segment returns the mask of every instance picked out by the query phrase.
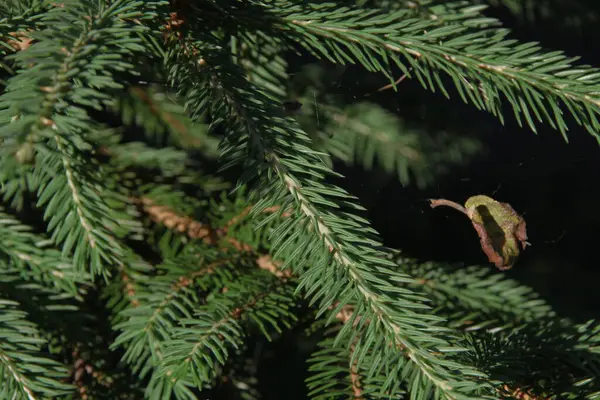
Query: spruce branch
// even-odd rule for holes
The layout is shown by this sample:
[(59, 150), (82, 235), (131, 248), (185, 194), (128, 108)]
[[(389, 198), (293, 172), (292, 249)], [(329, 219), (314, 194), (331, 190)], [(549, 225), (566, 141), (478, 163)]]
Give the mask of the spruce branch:
[(158, 149), (148, 146), (142, 142), (128, 142), (126, 143), (120, 143), (103, 149), (103, 154), (110, 156), (110, 162), (118, 168), (136, 167), (153, 170), (160, 170), (162, 176), (169, 178), (185, 174), (189, 161), (188, 154), (184, 151), (171, 147), (166, 147)]
[(200, 149), (206, 157), (213, 154), (217, 155), (217, 140), (206, 134), (207, 127), (200, 122), (192, 123), (184, 109), (173, 95), (160, 90), (154, 86), (145, 87), (141, 86), (132, 86), (125, 96), (120, 97), (113, 107), (113, 111), (119, 114), (126, 125), (137, 125), (143, 127), (145, 133), (157, 143), (170, 142), (179, 147)]
[(43, 149), (36, 158), (40, 166), (34, 170), (38, 191), (38, 206), (44, 207), (49, 230), (53, 231), (52, 239), (56, 243), (61, 243), (63, 256), (73, 255), (75, 265), (80, 269), (88, 268), (92, 275), (107, 274), (106, 265), (119, 265), (124, 257), (124, 250), (113, 233), (121, 232), (117, 220), (104, 199), (97, 194), (101, 189), (100, 179), (86, 165), (76, 164), (69, 155), (62, 138), (57, 137), (57, 147), (61, 156), (54, 152)]
[(123, 311), (129, 308), (139, 307), (141, 303), (138, 298), (138, 293), (147, 287), (147, 282), (155, 272), (155, 267), (141, 257), (130, 248), (126, 248), (127, 253), (125, 257), (127, 261), (118, 265), (116, 273), (114, 277), (102, 291), (101, 297), (110, 311), (109, 322), (113, 327), (127, 319), (123, 314)]
[(53, 398), (67, 394), (73, 390), (71, 386), (61, 382), (68, 375), (65, 367), (42, 353), (41, 349), (45, 342), (40, 336), (36, 326), (26, 319), (26, 313), (18, 309), (18, 303), (3, 298), (0, 302), (0, 310), (2, 310), (2, 319), (0, 326), (0, 396), (4, 398), (35, 400), (40, 396)]
[[(482, 332), (466, 337), (470, 351), (466, 356), (483, 366), (502, 393), (506, 393), (506, 385), (510, 388), (509, 392), (530, 392), (541, 398), (594, 398), (599, 394), (598, 375), (598, 355), (588, 351), (581, 351), (577, 349), (578, 338), (582, 338), (573, 325), (565, 321), (549, 320), (551, 321), (540, 321), (507, 334), (488, 332)], [(586, 338), (589, 346), (598, 340)], [(545, 381), (547, 376), (553, 376), (552, 382)], [(586, 329), (594, 329), (594, 326), (587, 324)]]
[(88, 278), (85, 273), (78, 273), (71, 259), (62, 256), (60, 251), (49, 246), (51, 243), (49, 239), (34, 233), (32, 228), (23, 224), (0, 207), (0, 252), (5, 253), (11, 260), (14, 265), (19, 268), (21, 276), (29, 280), (35, 280), (73, 295), (77, 295), (79, 290), (78, 286), (89, 284)]
[[(91, 150), (88, 141), (99, 128), (90, 121), (86, 108), (99, 108), (112, 102), (112, 98), (102, 91), (114, 91), (122, 86), (114, 80), (115, 75), (133, 67), (125, 56), (143, 50), (137, 35), (146, 29), (143, 25), (124, 22), (121, 16), (136, 17), (142, 19), (151, 17), (157, 2), (133, 3), (118, 0), (109, 6), (102, 2), (91, 2), (71, 2), (48, 10), (43, 17), (47, 27), (33, 34), (37, 43), (11, 56), (20, 68), (17, 74), (9, 79), (6, 90), (0, 98), (0, 123), (4, 126), (3, 135), (6, 141), (3, 145), (4, 157), (10, 157), (23, 142), (34, 146), (34, 150), (41, 154), (35, 167), (39, 180), (39, 205), (47, 206), (46, 215), (54, 214), (49, 226), (55, 240), (62, 245), (66, 255), (76, 242), (75, 264), (84, 269), (88, 264), (91, 274), (110, 275), (104, 264), (119, 264), (124, 252), (110, 229), (118, 224), (110, 213), (103, 197), (94, 192), (102, 187), (92, 189), (93, 183), (83, 177), (88, 164), (80, 161)], [(61, 207), (61, 217), (57, 217), (57, 198), (70, 203), (69, 208)], [(62, 176), (60, 185), (49, 180), (58, 174)], [(69, 219), (67, 224), (60, 220), (67, 215), (78, 215)], [(75, 214), (67, 214), (70, 208)], [(96, 205), (100, 210), (91, 208)]]
[[(542, 327), (542, 333), (528, 340), (522, 333), (531, 331), (524, 323), (534, 326), (543, 326), (544, 321), (555, 321), (555, 313), (529, 289), (497, 274), (492, 274), (489, 268), (479, 267), (461, 268), (430, 263), (420, 263), (415, 260), (405, 258), (398, 254), (393, 261), (415, 278), (414, 288), (424, 289), (430, 294), (436, 313), (440, 313), (453, 322), (456, 310), (466, 309), (470, 319), (474, 319), (476, 324), (470, 324), (467, 329), (472, 332), (485, 329), (495, 335), (501, 335), (523, 347), (532, 347), (532, 352), (522, 352), (522, 356), (537, 360), (538, 354), (557, 354), (556, 349), (564, 349), (558, 359), (575, 358), (589, 359), (588, 365), (594, 365), (593, 355), (582, 348), (582, 353), (574, 353), (578, 342), (587, 347), (595, 347), (594, 328), (578, 327), (579, 332), (588, 332), (586, 337), (576, 335), (576, 340), (570, 344), (568, 337), (545, 343), (547, 350), (541, 353), (535, 343), (549, 338), (550, 331)], [(343, 375), (347, 386), (339, 386), (339, 393), (363, 395), (373, 399), (383, 395), (377, 391), (387, 380), (378, 375), (367, 380), (369, 371), (356, 369), (356, 360), (351, 364), (354, 345), (349, 348), (339, 346), (314, 355), (314, 362), (318, 364), (310, 368), (313, 373), (307, 383), (314, 397), (332, 398), (337, 392), (333, 389), (334, 375), (338, 383)], [(244, 225), (260, 225), (261, 221), (249, 216), (246, 197), (237, 193), (236, 200), (227, 207), (238, 208), (238, 212), (221, 212), (226, 216), (218, 223), (222, 228), (227, 227), (229, 233), (237, 240), (244, 237)], [(512, 397), (530, 393), (515, 360), (507, 359), (502, 364), (514, 370), (515, 381), (512, 377), (495, 381), (496, 392), (500, 395)], [(283, 261), (273, 260), (270, 256), (262, 255), (256, 260), (259, 267), (278, 277), (292, 277), (289, 270), (280, 271)], [(336, 320), (341, 324), (350, 323), (355, 330), (361, 318), (353, 318), (354, 308), (346, 305), (336, 315)], [(487, 319), (478, 320), (478, 315), (485, 319), (490, 313), (496, 317), (501, 316), (500, 321), (490, 321), (496, 325), (489, 326)], [(582, 371), (579, 380), (592, 379), (582, 365), (572, 364)], [(484, 350), (493, 354), (500, 354), (494, 348)], [(337, 352), (346, 355), (340, 358), (331, 358)], [(253, 246), (251, 250), (254, 254), (259, 254), (259, 250)], [(333, 343), (335, 339), (329, 338), (327, 343)], [(338, 308), (336, 303), (331, 309)], [(358, 389), (358, 382), (363, 382)]]
[[(134, 367), (134, 371), (143, 377), (165, 357), (164, 344), (171, 336), (172, 331), (181, 318), (191, 318), (193, 309), (199, 304), (195, 294), (196, 290), (208, 291), (222, 286), (222, 282), (229, 281), (250, 267), (249, 260), (242, 255), (231, 255), (221, 254), (205, 247), (196, 248), (190, 247), (177, 258), (169, 260), (157, 267), (157, 271), (151, 280), (147, 279), (140, 281), (133, 295), (136, 303), (120, 312), (119, 322), (115, 324), (114, 329), (122, 332), (113, 343), (113, 347), (125, 347), (123, 360)], [(198, 252), (203, 253), (200, 258)]]
[[(380, 388), (389, 385), (385, 382), (389, 379), (390, 370), (383, 371), (379, 374), (369, 377), (370, 373), (367, 368), (359, 369), (354, 359), (353, 354), (356, 350), (354, 345), (347, 346), (336, 343), (335, 337), (342, 326), (352, 320), (352, 307), (345, 307), (337, 316), (338, 324), (332, 326), (324, 331), (325, 339), (318, 343), (318, 349), (313, 353), (308, 361), (310, 365), (309, 370), (312, 374), (306, 381), (311, 398), (318, 399), (330, 399), (345, 398), (357, 400), (362, 399), (379, 399), (402, 398), (406, 393), (403, 387), (392, 387), (383, 392)], [(404, 366), (406, 360), (401, 360), (400, 365)]]
[[(263, 196), (254, 209), (259, 212), (268, 207), (278, 205), (285, 209), (293, 205), (296, 213), (272, 235), (280, 248), (273, 257), (285, 251), (292, 251), (289, 246), (293, 243), (294, 256), (285, 260), (300, 272), (309, 259), (313, 265), (300, 276), (300, 288), (306, 288), (315, 301), (320, 301), (320, 312), (326, 312), (337, 299), (343, 299), (340, 307), (353, 298), (358, 302), (361, 312), (372, 317), (376, 322), (368, 325), (365, 342), (359, 344), (357, 353), (363, 352), (373, 345), (373, 337), (388, 337), (393, 348), (402, 347), (417, 369), (415, 380), (427, 379), (438, 396), (458, 399), (481, 390), (481, 384), (464, 377), (480, 374), (470, 368), (439, 357), (426, 349), (431, 346), (451, 347), (447, 341), (421, 329), (414, 319), (416, 315), (411, 309), (420, 310), (419, 318), (425, 318), (434, 325), (437, 318), (423, 313), (427, 308), (422, 298), (412, 294), (403, 296), (404, 291), (394, 287), (400, 282), (410, 282), (411, 278), (390, 269), (391, 264), (383, 258), (377, 242), (370, 238), (374, 233), (365, 220), (349, 212), (337, 212), (336, 208), (361, 209), (344, 190), (319, 182), (327, 175), (333, 173), (323, 164), (319, 154), (310, 149), (310, 139), (289, 120), (279, 117), (280, 109), (272, 100), (247, 82), (240, 71), (224, 57), (208, 58), (211, 53), (208, 49), (200, 59), (192, 56), (203, 52), (188, 41), (175, 50), (169, 62), (173, 69), (171, 75), (182, 95), (187, 95), (187, 105), (192, 116), (202, 115), (207, 106), (207, 98), (217, 99), (217, 104), (210, 108), (221, 118), (217, 121), (226, 123), (230, 132), (224, 144), (223, 153), (228, 165), (245, 164), (247, 171), (241, 181), (262, 177)], [(380, 357), (392, 357), (388, 346), (378, 342)], [(464, 375), (460, 377), (452, 375), (454, 369), (461, 369)], [(305, 227), (291, 234), (295, 227)], [(272, 176), (264, 179), (266, 173)]]
[[(475, 266), (463, 267), (432, 263), (419, 263), (404, 259), (398, 264), (404, 267), (411, 276), (419, 277), (418, 282), (424, 291), (430, 295), (439, 306), (445, 308), (449, 313), (454, 311), (463, 310), (468, 317), (466, 328), (470, 331), (484, 328), (491, 323), (493, 327), (515, 328), (540, 320), (556, 318), (556, 314), (548, 304), (529, 288), (515, 281), (493, 273), (492, 269)], [(494, 319), (488, 320), (491, 315)]]
[[(33, 39), (30, 35), (31, 31), (37, 30), (43, 27), (43, 15), (51, 5), (45, 2), (35, 0), (31, 1), (7, 0), (0, 4), (0, 56), (4, 57), (5, 55), (24, 50), (32, 43)], [(5, 63), (4, 60), (0, 62), (0, 67), (12, 74), (15, 72), (12, 67), (12, 63)]]
[[(494, 273), (490, 268), (474, 266), (466, 267), (433, 263), (423, 263), (402, 256), (399, 252), (390, 251), (390, 256), (399, 267), (415, 279), (412, 288), (425, 290), (430, 296), (435, 312), (449, 320), (450, 325), (485, 338), (489, 335), (500, 338), (499, 347), (506, 347), (509, 342), (511, 347), (519, 348), (520, 359), (529, 360), (530, 372), (523, 372), (522, 365), (526, 361), (510, 358), (502, 359), (502, 354), (509, 356), (516, 353), (502, 350), (485, 339), (480, 344), (464, 346), (478, 352), (489, 353), (492, 359), (480, 364), (507, 366), (503, 369), (511, 372), (493, 380), (497, 395), (509, 397), (527, 395), (534, 396), (528, 388), (531, 383), (531, 368), (537, 371), (539, 359), (551, 356), (557, 360), (573, 360), (564, 370), (555, 369), (556, 373), (562, 375), (570, 371), (580, 371), (566, 382), (561, 396), (572, 396), (576, 393), (593, 397), (595, 379), (593, 369), (597, 362), (594, 352), (598, 338), (595, 324), (575, 325), (560, 320), (552, 309), (531, 290), (513, 280)], [(335, 393), (357, 393), (352, 386), (353, 370), (355, 381), (369, 382), (376, 388), (380, 388), (386, 379), (377, 382), (376, 378), (367, 379), (368, 371), (355, 369), (355, 364), (350, 364), (354, 347), (348, 348), (339, 345), (331, 349), (325, 348), (312, 359), (315, 365), (310, 369), (313, 373), (307, 382), (312, 396), (327, 398), (336, 397)], [(338, 308), (338, 303), (330, 308), (339, 310), (335, 317), (340, 324), (351, 324), (353, 330), (360, 326), (361, 317), (354, 317), (354, 307), (349, 305)], [(260, 225), (262, 221), (245, 216), (230, 233), (237, 238), (244, 236), (242, 225)], [(266, 257), (265, 269), (277, 275), (283, 262)], [(362, 392), (369, 398), (382, 395), (375, 391)], [(241, 213), (236, 215), (244, 215), (246, 210), (240, 206)], [(333, 338), (329, 338), (326, 343), (334, 343)], [(333, 357), (338, 352), (346, 356)], [(565, 329), (571, 333), (564, 337)], [(542, 361), (543, 365), (547, 366), (547, 361)], [(556, 328), (557, 322), (562, 328)], [(580, 381), (580, 385), (573, 384)]]
[[(397, 86), (396, 68), (435, 91), (452, 82), (464, 99), (503, 118), (503, 106), (509, 104), (535, 130), (535, 117), (564, 132), (572, 115), (591, 132), (598, 133), (597, 90), (600, 74), (587, 66), (579, 70), (561, 53), (545, 53), (537, 46), (509, 40), (506, 30), (491, 28), (498, 21), (483, 17), (479, 6), (462, 8), (472, 0), (452, 2), (367, 0), (369, 9), (350, 2), (300, 4), (285, 0), (230, 2), (68, 0), (61, 2), (10, 0), (10, 16), (0, 18), (0, 53), (11, 77), (0, 83), (0, 177), (3, 202), (11, 205), (0, 215), (0, 396), (28, 399), (93, 395), (93, 385), (109, 398), (140, 391), (145, 384), (147, 398), (196, 399), (198, 389), (224, 389), (240, 369), (255, 333), (271, 339), (294, 324), (299, 292), (311, 301), (305, 319), (316, 320), (312, 329), (330, 325), (311, 362), (310, 392), (314, 398), (410, 398), (445, 399), (496, 398), (597, 398), (600, 394), (600, 328), (597, 323), (576, 324), (561, 318), (529, 289), (480, 267), (453, 267), (401, 258), (381, 244), (354, 197), (328, 181), (333, 175), (326, 152), (369, 166), (377, 159), (389, 171), (405, 175), (407, 166), (418, 165), (423, 149), (382, 134), (367, 118), (389, 123), (384, 113), (366, 115), (373, 107), (328, 105), (321, 115), (351, 131), (320, 146), (285, 113), (286, 50), (298, 43), (316, 55), (342, 64), (357, 63), (386, 75)], [(106, 285), (101, 281), (86, 299), (119, 336), (112, 348), (125, 351), (122, 364), (101, 354), (113, 336), (104, 324), (84, 346), (101, 351), (84, 354), (74, 351), (81, 343), (62, 328), (76, 325), (56, 313), (71, 309), (97, 273), (113, 279)], [(194, 160), (214, 157), (216, 136), (223, 137), (220, 148), (224, 169), (238, 167), (242, 174), (235, 199), (216, 198)], [(143, 142), (94, 122), (112, 110), (120, 114), (123, 125), (138, 125), (146, 134)], [(149, 81), (165, 81), (177, 90), (179, 97), (156, 87), (136, 86), (125, 96), (133, 70)], [(50, 240), (11, 215), (15, 209), (34, 226), (45, 224), (30, 208), (30, 195), (37, 195)], [(126, 381), (130, 370), (136, 375), (130, 388), (109, 387), (111, 377)], [(43, 351), (67, 358), (73, 367), (69, 374)], [(94, 303), (98, 293), (113, 313), (104, 319), (104, 304)], [(75, 383), (76, 389), (58, 382), (62, 379)], [(347, 110), (362, 116), (347, 119)]]
[(287, 95), (285, 88), (287, 79), (287, 62), (282, 55), (282, 51), (285, 47), (281, 40), (273, 36), (266, 35), (262, 32), (258, 32), (254, 34), (248, 33), (241, 33), (237, 36), (231, 36), (231, 51), (234, 57), (233, 61), (246, 71), (248, 80), (259, 86), (264, 88), (265, 92), (271, 94), (275, 100), (282, 101), (286, 99)]
[(36, 186), (33, 172), (28, 164), (23, 165), (22, 160), (18, 157), (10, 158), (4, 157), (0, 159), (0, 192), (2, 195), (2, 203), (18, 211), (23, 211), (25, 207), (29, 204), (28, 198), (28, 194), (36, 191)]
[[(582, 396), (593, 398), (598, 389), (597, 382), (599, 374), (596, 368), (600, 361), (594, 349), (599, 340), (598, 327), (596, 323), (577, 324), (559, 317), (550, 306), (529, 288), (514, 281), (493, 273), (489, 268), (472, 266), (463, 267), (432, 263), (421, 263), (401, 256), (396, 262), (412, 276), (418, 277), (417, 281), (432, 299), (437, 313), (447, 319), (451, 325), (476, 337), (479, 343), (471, 342), (466, 347), (474, 349), (476, 353), (489, 354), (479, 365), (499, 366), (487, 371), (492, 377), (499, 375), (495, 383), (501, 393), (524, 393), (532, 386), (536, 393), (553, 392), (563, 398)], [(556, 379), (552, 386), (545, 385), (535, 388), (537, 380), (551, 369), (556, 376), (564, 377), (560, 383)]]
[(600, 85), (600, 71), (584, 65), (575, 66), (576, 58), (569, 58), (561, 51), (545, 52), (536, 43), (520, 43), (508, 38), (508, 29), (480, 28), (489, 24), (489, 19), (482, 18), (479, 7), (465, 7), (460, 14), (463, 19), (444, 24), (439, 21), (407, 17), (406, 10), (384, 14), (377, 10), (365, 10), (347, 7), (340, 8), (335, 3), (297, 5), (293, 3), (278, 4), (276, 8), (273, 4), (265, 4), (265, 10), (280, 19), (274, 25), (299, 44), (319, 57), (338, 63), (359, 63), (371, 71), (384, 72), (391, 80), (390, 69), (395, 64), (409, 77), (416, 77), (424, 87), (433, 91), (437, 89), (449, 97), (441, 76), (449, 76), (464, 102), (473, 103), (478, 109), (487, 110), (503, 121), (502, 98), (509, 103), (519, 124), (524, 122), (535, 132), (536, 121), (547, 123), (566, 137), (567, 121), (563, 115), (564, 108), (576, 121), (598, 139), (600, 104), (598, 97)]
[(136, 206), (141, 206), (140, 199), (151, 201), (175, 208), (182, 212), (193, 213), (205, 203), (207, 197), (214, 193), (230, 187), (230, 183), (218, 176), (206, 173), (201, 167), (201, 163), (194, 159), (192, 155), (182, 150), (173, 147), (153, 148), (142, 142), (125, 142), (121, 143), (113, 143), (102, 148), (103, 155), (109, 158), (105, 170), (110, 184), (107, 189), (118, 192), (129, 199), (130, 208), (124, 210), (126, 214), (136, 218), (139, 213), (132, 209)]
[(167, 342), (164, 362), (161, 366), (159, 374), (168, 376), (172, 382), (188, 377), (201, 389), (211, 384), (215, 377), (216, 365), (224, 366), (232, 348), (241, 347), (244, 330), (253, 326), (269, 339), (274, 332), (280, 332), (282, 327), (289, 327), (295, 318), (292, 312), (295, 298), (291, 286), (263, 271), (259, 272), (243, 276), (227, 285), (227, 290), (222, 290), (220, 294), (215, 294), (215, 298), (197, 311), (194, 318), (181, 319), (179, 327), (175, 328), (172, 339)]
[[(482, 145), (477, 139), (459, 137), (443, 132), (432, 132), (410, 127), (401, 119), (373, 103), (363, 102), (343, 108), (321, 102), (318, 106), (319, 118), (323, 126), (317, 146), (337, 159), (349, 165), (359, 164), (367, 170), (373, 169), (376, 160), (385, 172), (397, 176), (402, 184), (407, 185), (413, 180), (420, 189), (426, 186), (451, 166), (462, 163), (481, 150)], [(435, 173), (431, 167), (431, 163), (436, 165)]]
[(309, 370), (313, 374), (307, 379), (308, 395), (315, 400), (338, 398), (346, 397), (356, 399), (361, 399), (363, 391), (353, 384), (353, 376), (352, 372), (348, 373), (348, 361), (350, 357), (350, 351), (344, 347), (333, 348), (333, 340), (330, 339), (319, 343), (320, 351), (314, 352), (309, 362), (311, 364)]

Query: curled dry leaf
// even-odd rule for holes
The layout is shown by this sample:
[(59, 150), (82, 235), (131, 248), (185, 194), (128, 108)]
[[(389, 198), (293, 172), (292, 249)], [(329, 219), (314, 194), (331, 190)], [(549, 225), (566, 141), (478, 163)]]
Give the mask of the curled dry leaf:
[(454, 202), (443, 199), (430, 199), (431, 207), (448, 206), (456, 209), (467, 215), (471, 221), (479, 237), (482, 248), (489, 260), (502, 270), (506, 270), (512, 268), (522, 250), (528, 245), (525, 220), (509, 204), (499, 202), (485, 195), (477, 195), (469, 198), (466, 202), (464, 207)]

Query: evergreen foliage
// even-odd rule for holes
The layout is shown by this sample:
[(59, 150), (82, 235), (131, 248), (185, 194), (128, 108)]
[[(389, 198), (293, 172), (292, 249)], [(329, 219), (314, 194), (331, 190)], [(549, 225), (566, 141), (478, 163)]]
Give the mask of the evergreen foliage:
[[(483, 150), (482, 137), (453, 135), (453, 127), (406, 121), (374, 101), (332, 95), (328, 90), (337, 70), (313, 65), (291, 74), (289, 60), (295, 52), (347, 68), (359, 68), (386, 79), (394, 91), (403, 79), (415, 79), (426, 89), (459, 99), (502, 120), (512, 118), (533, 130), (545, 123), (565, 135), (569, 126), (578, 125), (600, 138), (600, 71), (562, 53), (513, 39), (499, 21), (485, 15), (484, 1), (336, 2), (261, 1), (9, 0), (0, 5), (0, 182), (0, 399), (146, 398), (150, 399), (259, 398), (253, 353), (256, 342), (281, 340), (286, 334), (299, 332), (314, 345), (305, 371), (309, 399), (371, 399), (600, 398), (600, 326), (592, 320), (583, 325), (561, 317), (530, 289), (487, 267), (450, 265), (415, 260), (383, 245), (356, 198), (341, 186), (335, 163), (360, 166), (369, 172), (378, 167), (406, 185), (427, 186)], [(291, 96), (301, 100), (301, 111), (295, 114), (283, 106)]]

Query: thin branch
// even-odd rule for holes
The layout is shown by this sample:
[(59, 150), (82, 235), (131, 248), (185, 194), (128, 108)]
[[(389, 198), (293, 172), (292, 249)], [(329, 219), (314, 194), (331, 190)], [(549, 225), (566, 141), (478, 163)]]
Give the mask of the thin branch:
[(173, 229), (181, 233), (184, 233), (191, 238), (203, 240), (206, 244), (214, 244), (219, 234), (218, 232), (208, 225), (195, 220), (187, 216), (181, 216), (167, 206), (154, 204), (154, 201), (147, 197), (133, 198), (131, 199), (134, 204), (140, 204), (145, 212), (155, 223), (163, 225), (170, 229)]
[(430, 206), (433, 208), (440, 206), (447, 206), (455, 209), (465, 214), (466, 215), (468, 215), (467, 211), (464, 207), (459, 204), (449, 200), (443, 199), (430, 199)]
[(14, 49), (14, 51), (22, 51), (27, 49), (31, 44), (33, 40), (29, 35), (27, 31), (23, 31), (13, 32), (9, 33), (10, 36), (14, 37), (14, 39), (10, 39), (5, 43)]
[[(85, 237), (91, 248), (96, 248), (96, 240), (93, 233), (94, 229), (84, 214), (82, 204), (81, 197), (79, 193), (79, 189), (77, 188), (72, 168), (68, 158), (66, 155), (66, 151), (64, 147), (63, 140), (60, 136), (56, 135), (54, 137), (57, 146), (62, 156), (62, 162), (66, 177), (69, 189), (71, 190), (72, 198), (76, 208), (77, 215), (85, 232)], [(57, 126), (53, 124), (53, 130)]]
[(135, 284), (132, 277), (127, 273), (126, 269), (122, 266), (120, 266), (121, 278), (121, 282), (123, 283), (123, 287), (127, 298), (128, 298), (130, 303), (132, 307), (137, 307), (141, 304), (136, 298), (136, 291)]
[(23, 390), (26, 394), (29, 400), (37, 400), (37, 398), (34, 394), (32, 390), (28, 385), (25, 377), (21, 374), (14, 368), (14, 364), (9, 356), (3, 353), (0, 353), (0, 359), (6, 367), (15, 381), (17, 381), (21, 386)]

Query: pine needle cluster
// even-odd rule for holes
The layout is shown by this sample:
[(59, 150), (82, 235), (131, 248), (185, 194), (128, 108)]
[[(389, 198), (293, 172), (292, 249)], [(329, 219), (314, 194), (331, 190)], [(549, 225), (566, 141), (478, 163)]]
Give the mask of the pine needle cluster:
[[(375, 103), (336, 98), (327, 92), (328, 73), (318, 68), (303, 71), (304, 82), (293, 81), (288, 57), (295, 52), (341, 66), (355, 66), (387, 78), (391, 89), (397, 89), (399, 78), (417, 80), (425, 89), (461, 100), (502, 120), (512, 118), (534, 131), (539, 124), (547, 124), (566, 136), (569, 125), (578, 125), (600, 138), (600, 70), (580, 64), (560, 51), (548, 52), (537, 44), (515, 41), (499, 21), (484, 15), (485, 6), (471, 1), (267, 1), (6, 0), (0, 6), (0, 399), (149, 399), (260, 398), (253, 349), (258, 340), (276, 341), (289, 332), (300, 332), (316, 343), (306, 365), (306, 388), (310, 399), (385, 399), (600, 398), (600, 327), (593, 321), (582, 325), (560, 317), (530, 289), (485, 266), (459, 266), (417, 261), (383, 245), (356, 198), (333, 182), (343, 177), (333, 171), (335, 163), (357, 164), (368, 170), (377, 165), (406, 184), (427, 185), (445, 171), (480, 151), (481, 141), (413, 126)], [(304, 106), (298, 116), (285, 107), (292, 92)]]

